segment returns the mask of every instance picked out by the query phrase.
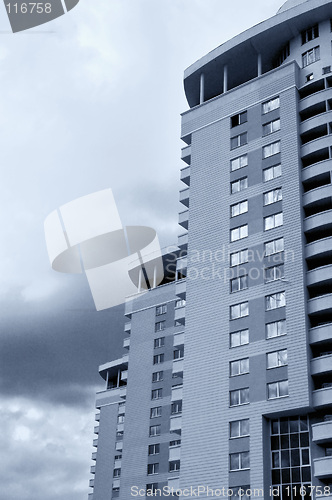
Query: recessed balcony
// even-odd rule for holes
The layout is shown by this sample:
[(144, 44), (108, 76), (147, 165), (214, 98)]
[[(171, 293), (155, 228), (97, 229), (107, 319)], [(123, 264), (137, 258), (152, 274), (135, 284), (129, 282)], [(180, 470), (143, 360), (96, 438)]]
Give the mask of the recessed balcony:
[(89, 493), (88, 496), (88, 500), (93, 500), (93, 493)]
[(319, 105), (324, 102), (328, 99), (332, 97), (332, 88), (327, 88), (329, 89), (326, 89), (321, 92), (316, 93), (302, 99), (299, 103), (299, 110), (301, 114), (303, 111), (316, 105)]
[(177, 321), (181, 322), (181, 324), (184, 324), (185, 322), (185, 306), (178, 308), (175, 309), (174, 314), (174, 320)]
[(93, 447), (97, 447), (98, 445), (98, 438), (97, 438), (93, 440)]
[(320, 344), (327, 344), (331, 343), (332, 346), (332, 323), (326, 323), (328, 324), (321, 325), (310, 329), (309, 332), (309, 339), (311, 345)]
[(332, 138), (327, 135), (322, 137), (315, 139), (308, 143), (301, 146), (301, 156), (304, 157), (308, 156), (315, 153), (319, 150), (326, 149), (330, 148), (331, 143), (331, 139)]
[(124, 328), (124, 332), (126, 333), (130, 333), (131, 331), (131, 322), (126, 322)]
[(180, 180), (186, 184), (188, 186), (190, 186), (190, 178), (191, 168), (192, 167), (188, 166), (182, 169), (181, 168), (180, 175)]
[(318, 423), (312, 425), (312, 439), (315, 443), (319, 444), (330, 443), (332, 442), (332, 420), (328, 420), (330, 421), (326, 421)]
[(326, 113), (321, 113), (317, 115), (307, 119), (300, 124), (300, 134), (308, 134), (313, 130), (314, 130), (321, 126), (328, 126), (328, 122), (330, 117), (330, 114), (325, 112)]
[(98, 425), (94, 427), (94, 434), (98, 435), (99, 433), (99, 425)]
[[(314, 390), (313, 393), (313, 406), (316, 408), (323, 408), (328, 407), (332, 405), (332, 387), (327, 387), (322, 389)], [(332, 472), (332, 467), (331, 470)]]
[(332, 160), (328, 159), (318, 163), (314, 164), (306, 167), (302, 169), (302, 181), (305, 185), (316, 179), (320, 180), (320, 176), (324, 178), (328, 176), (330, 177), (330, 173), (332, 169)]
[(90, 467), (90, 472), (91, 474), (95, 474), (95, 469), (96, 469), (95, 465), (94, 465)]
[[(185, 233), (178, 236), (178, 247), (182, 250), (186, 250), (188, 246), (188, 233)], [(188, 223), (188, 218), (187, 221)]]
[(179, 200), (182, 204), (188, 208), (189, 206), (189, 200), (190, 188), (186, 188), (186, 189), (180, 191), (179, 196)]
[(308, 271), (306, 275), (307, 281), (307, 286), (312, 286), (322, 284), (332, 284), (332, 265), (327, 265), (325, 266), (319, 267), (310, 271)]
[(332, 209), (325, 212), (313, 215), (304, 219), (304, 232), (308, 232), (320, 230), (322, 231), (321, 238), (327, 237), (323, 234), (323, 230), (331, 228), (332, 224)]
[(327, 457), (323, 457), (315, 459), (314, 460), (314, 476), (320, 479), (328, 479), (332, 478), (332, 456), (325, 456)]
[(183, 161), (189, 165), (190, 165), (191, 159), (191, 145), (185, 146), (187, 147), (182, 148), (181, 153), (181, 158)]
[(121, 381), (127, 381), (128, 375), (128, 370), (125, 370), (121, 372)]
[(328, 257), (332, 255), (332, 238), (330, 235), (329, 237), (318, 240), (308, 244), (305, 247), (305, 256), (308, 260), (309, 259), (316, 257)]
[(182, 299), (186, 299), (186, 283), (185, 279), (183, 279), (181, 280), (176, 282), (175, 290), (176, 296)]
[(100, 420), (100, 412), (99, 412), (95, 414), (95, 421), (99, 422)]
[(183, 373), (184, 363), (184, 359), (173, 360), (172, 370), (172, 374), (177, 373)]
[(89, 485), (92, 489), (94, 486), (94, 479), (90, 479), (89, 481)]
[(327, 353), (311, 360), (311, 375), (321, 375), (323, 374), (332, 373), (332, 353)]
[(93, 452), (91, 456), (91, 459), (94, 461), (96, 461), (97, 457), (97, 452)]
[(332, 313), (332, 294), (327, 294), (325, 295), (313, 298), (308, 300), (308, 311), (309, 315), (316, 315), (320, 313)]
[(124, 348), (129, 350), (130, 346), (130, 337), (126, 337), (128, 338), (125, 338), (123, 342), (123, 346)]
[(332, 184), (321, 186), (314, 189), (303, 194), (303, 206), (308, 207), (316, 207), (318, 208), (325, 203), (325, 204), (329, 203), (332, 196)]
[(183, 227), (184, 229), (188, 230), (189, 222), (189, 210), (185, 210), (185, 211), (179, 213), (179, 225)]

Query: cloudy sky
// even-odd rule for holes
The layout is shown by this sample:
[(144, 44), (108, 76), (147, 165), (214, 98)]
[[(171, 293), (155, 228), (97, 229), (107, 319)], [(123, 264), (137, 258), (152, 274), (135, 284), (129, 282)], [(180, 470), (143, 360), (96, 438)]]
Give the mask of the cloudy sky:
[(116, 332), (121, 308), (96, 313), (85, 277), (58, 274), (50, 269), (44, 240), (43, 221), (50, 212), (66, 202), (101, 189), (112, 187), (123, 223), (149, 225), (157, 230), (163, 245), (175, 244), (178, 232), (177, 223), (180, 158), (180, 112), (187, 110), (182, 81), (184, 69), (207, 52), (236, 34), (273, 15), (280, 6), (280, 1), (210, 0), (81, 0), (77, 7), (68, 14), (48, 24), (25, 33), (11, 34), (4, 6), (0, 6), (0, 140), (1, 144), (0, 219), (1, 236), (0, 255), (0, 424), (1, 490), (5, 492), (4, 500), (78, 500), (87, 498), (94, 420), (94, 392), (102, 388), (97, 366), (112, 357), (112, 333)]

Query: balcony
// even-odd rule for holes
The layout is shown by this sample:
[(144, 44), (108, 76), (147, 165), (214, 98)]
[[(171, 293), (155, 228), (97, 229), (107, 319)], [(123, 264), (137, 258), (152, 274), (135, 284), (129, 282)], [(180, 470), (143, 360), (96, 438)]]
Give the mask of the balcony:
[(181, 169), (180, 177), (181, 181), (185, 183), (188, 187), (190, 184), (190, 172), (191, 174), (190, 166)]
[(190, 189), (188, 188), (185, 189), (180, 191), (179, 197), (179, 201), (185, 206), (188, 208), (189, 206), (189, 199)]
[(190, 165), (191, 159), (191, 145), (190, 145), (183, 148), (182, 147), (181, 154), (181, 159), (186, 163), (189, 165)]
[[(313, 406), (316, 408), (323, 408), (328, 407), (332, 405), (332, 387), (326, 387), (328, 388), (324, 388), (313, 391)], [(332, 472), (332, 467), (331, 470)]]
[[(188, 230), (189, 222), (189, 210), (186, 210), (179, 213), (179, 225), (183, 227), (184, 229)], [(187, 238), (188, 240), (188, 235)]]
[(319, 444), (330, 443), (332, 442), (332, 420), (328, 421), (326, 421), (318, 423), (312, 425), (312, 439), (315, 443)]
[(322, 284), (326, 283), (327, 284), (331, 284), (332, 280), (332, 265), (326, 265), (307, 272), (307, 286), (310, 286)]
[(89, 485), (92, 489), (94, 486), (94, 479), (90, 479), (89, 481)]
[(93, 440), (93, 447), (97, 447), (98, 445), (98, 438), (97, 438)]
[(184, 343), (184, 334), (183, 332), (181, 333), (175, 334), (173, 340), (173, 346), (177, 346), (185, 344)]
[(172, 374), (175, 373), (183, 373), (184, 364), (184, 360), (182, 359), (178, 359), (180, 360), (175, 360), (173, 361), (172, 370)]
[(178, 297), (185, 300), (186, 298), (186, 283), (185, 279), (183, 279), (176, 282), (175, 292), (177, 297)]
[(180, 416), (176, 416), (178, 417), (171, 417), (170, 420), (170, 432), (177, 432), (177, 433), (181, 432), (182, 426), (182, 417)]
[(331, 255), (332, 253), (332, 237), (330, 236), (331, 237), (323, 238), (306, 245), (305, 248), (305, 257), (307, 258), (320, 257), (327, 257)]
[(307, 207), (310, 206), (315, 206), (319, 207), (319, 205), (323, 203), (323, 200), (327, 200), (329, 201), (332, 195), (332, 188), (331, 184), (327, 184), (329, 185), (324, 185), (311, 190), (303, 194), (303, 206)]
[(127, 381), (128, 375), (128, 370), (124, 370), (126, 371), (122, 371), (121, 374), (121, 381)]
[(332, 97), (332, 89), (328, 88), (320, 92), (310, 95), (307, 97), (300, 100), (299, 105), (299, 111), (302, 111), (306, 109), (315, 105), (317, 105)]
[(327, 457), (323, 457), (315, 459), (314, 460), (314, 476), (320, 479), (328, 479), (332, 478), (332, 456), (325, 456)]
[(99, 412), (95, 414), (95, 421), (99, 422), (100, 420), (100, 412)]
[(129, 333), (130, 333), (131, 329), (131, 322), (126, 322), (124, 328), (124, 332)]
[(98, 425), (94, 427), (94, 434), (98, 435), (99, 433), (99, 425)]
[[(178, 236), (178, 245), (181, 250), (186, 250), (188, 245), (188, 233), (185, 233)], [(188, 218), (187, 221), (188, 223)]]
[[(328, 211), (321, 213), (313, 215), (304, 219), (304, 232), (310, 232), (319, 230), (323, 232), (324, 230), (332, 227), (332, 210), (328, 210)], [(321, 238), (318, 239), (324, 238), (324, 234), (321, 234)]]
[(88, 496), (88, 500), (93, 500), (93, 493), (89, 493)]
[(301, 157), (308, 156), (315, 153), (316, 151), (329, 148), (331, 144), (331, 138), (327, 135), (313, 140), (307, 143), (301, 147)]
[(314, 130), (322, 126), (327, 126), (328, 124), (329, 113), (321, 113), (317, 115), (307, 119), (300, 124), (300, 134), (309, 134)]
[(316, 315), (320, 313), (331, 313), (332, 311), (332, 294), (327, 294), (325, 295), (313, 298), (308, 300), (308, 311), (309, 315)]
[(309, 334), (310, 344), (314, 345), (315, 344), (322, 344), (326, 343), (329, 344), (332, 340), (332, 323), (328, 323), (323, 325), (312, 328), (309, 330)]
[(123, 344), (123, 348), (128, 349), (129, 351), (130, 345), (130, 337), (128, 337), (124, 339)]
[(113, 479), (113, 488), (119, 488), (120, 486), (120, 479)]
[(331, 162), (330, 158), (319, 163), (314, 164), (310, 166), (308, 166), (302, 170), (302, 180), (305, 184), (313, 180), (314, 179), (318, 179), (318, 180), (323, 177), (330, 176), (330, 172), (332, 168), (332, 160)]
[(90, 467), (90, 472), (91, 474), (95, 474), (95, 469), (96, 469), (95, 465), (94, 465)]
[(93, 452), (91, 456), (91, 459), (94, 461), (96, 461), (97, 457), (97, 452)]
[(186, 306), (175, 309), (174, 314), (174, 319), (175, 321), (179, 321), (182, 325), (185, 323), (185, 307)]
[(320, 375), (328, 373), (332, 373), (332, 354), (328, 353), (326, 355), (322, 355), (318, 357), (311, 360), (311, 375)]

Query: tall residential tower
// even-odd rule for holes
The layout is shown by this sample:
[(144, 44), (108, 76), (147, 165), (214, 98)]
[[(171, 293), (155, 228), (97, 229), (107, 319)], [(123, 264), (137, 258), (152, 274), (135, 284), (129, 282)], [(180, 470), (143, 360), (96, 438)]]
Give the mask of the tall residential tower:
[(241, 34), (212, 51), (185, 70), (184, 86), (190, 109), (182, 114), (182, 138), (187, 145), (182, 151), (182, 158), (187, 165), (180, 173), (186, 188), (180, 192), (180, 200), (186, 209), (179, 214), (179, 223), (187, 232), (179, 236), (179, 251), (167, 257), (177, 261), (176, 271), (168, 282), (130, 298), (127, 303), (124, 347), (129, 350), (122, 358), (101, 366), (100, 371), (107, 388), (97, 396), (99, 433), (96, 445), (92, 500), (121, 499), (157, 495), (164, 486), (179, 488), (180, 498), (195, 498), (200, 486), (200, 498), (210, 498), (213, 491), (232, 498), (262, 496), (282, 499), (319, 498), (332, 499), (332, 142), (332, 2), (328, 0), (288, 0), (275, 16)]

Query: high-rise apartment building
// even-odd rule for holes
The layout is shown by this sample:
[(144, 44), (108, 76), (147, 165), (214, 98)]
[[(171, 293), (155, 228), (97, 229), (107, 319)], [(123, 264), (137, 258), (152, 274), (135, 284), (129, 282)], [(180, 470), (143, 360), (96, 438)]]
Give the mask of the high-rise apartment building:
[(275, 16), (230, 40), (203, 57), (185, 71), (185, 90), (190, 109), (182, 114), (182, 138), (187, 145), (182, 152), (182, 158), (187, 165), (180, 173), (186, 188), (180, 192), (180, 200), (186, 209), (179, 214), (179, 223), (188, 232), (180, 235), (175, 278), (127, 301), (124, 346), (128, 351), (123, 357), (100, 367), (100, 374), (106, 381), (106, 388), (97, 397), (99, 432), (96, 445), (92, 500), (157, 496), (166, 485), (177, 490), (180, 498), (209, 498), (214, 496), (246, 499), (256, 497), (288, 499), (319, 498), (332, 499), (332, 113), (332, 2), (328, 0), (288, 0)]

